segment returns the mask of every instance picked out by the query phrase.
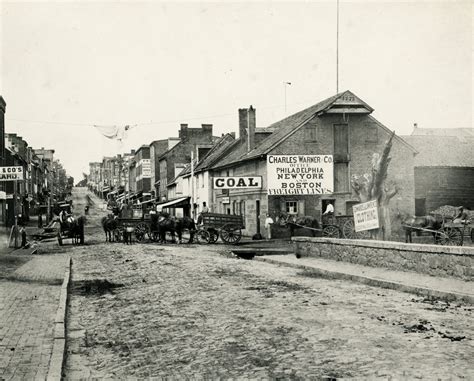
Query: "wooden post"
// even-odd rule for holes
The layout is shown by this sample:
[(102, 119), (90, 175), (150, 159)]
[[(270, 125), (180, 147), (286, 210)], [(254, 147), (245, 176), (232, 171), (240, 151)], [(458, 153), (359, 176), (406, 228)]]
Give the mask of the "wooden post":
[(18, 248), (18, 223), (17, 204), (17, 183), (13, 181), (14, 192), (13, 197), (14, 203), (13, 201), (14, 221), (14, 249)]

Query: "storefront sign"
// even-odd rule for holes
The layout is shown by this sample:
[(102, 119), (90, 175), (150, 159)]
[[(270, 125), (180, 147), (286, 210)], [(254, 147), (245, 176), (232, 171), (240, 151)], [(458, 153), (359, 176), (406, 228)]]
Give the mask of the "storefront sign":
[(333, 155), (267, 155), (267, 189), (268, 195), (299, 195), (328, 194), (333, 193)]
[(21, 166), (9, 166), (7, 167), (0, 167), (0, 181), (16, 181), (23, 180), (24, 178), (24, 174), (23, 167)]
[(222, 197), (221, 200), (222, 200), (222, 204), (230, 204), (230, 197)]
[(151, 176), (151, 164), (150, 159), (143, 159), (141, 160), (142, 170), (142, 178), (150, 178)]
[(8, 197), (7, 196), (5, 191), (0, 191), (0, 200), (4, 200)]
[(251, 188), (252, 189), (258, 189), (262, 188), (262, 178), (259, 176), (252, 177), (214, 177), (214, 189), (243, 189), (243, 188), (247, 189)]
[(379, 228), (379, 220), (378, 215), (377, 200), (373, 200), (364, 203), (353, 205), (355, 231), (357, 232), (375, 229)]

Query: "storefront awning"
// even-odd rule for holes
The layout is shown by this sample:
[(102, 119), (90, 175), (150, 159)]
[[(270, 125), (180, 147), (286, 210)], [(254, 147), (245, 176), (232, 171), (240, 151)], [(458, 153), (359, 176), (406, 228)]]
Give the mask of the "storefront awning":
[(118, 193), (118, 190), (115, 190), (111, 192), (110, 191), (109, 195), (114, 195)]
[(102, 187), (102, 192), (108, 192), (110, 189), (111, 188), (107, 186), (103, 188)]
[(190, 201), (190, 197), (181, 197), (183, 198), (179, 198), (162, 203), (157, 205), (157, 209), (160, 210), (164, 208), (179, 208), (187, 206), (189, 206)]
[(152, 200), (148, 200), (140, 203), (142, 204), (140, 205), (142, 205), (154, 202), (157, 200), (153, 199), (150, 199)]

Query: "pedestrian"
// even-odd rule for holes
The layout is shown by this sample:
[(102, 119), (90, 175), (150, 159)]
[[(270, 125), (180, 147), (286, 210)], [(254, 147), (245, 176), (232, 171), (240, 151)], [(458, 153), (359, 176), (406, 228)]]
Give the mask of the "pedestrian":
[(42, 228), (43, 226), (43, 218), (41, 212), (38, 216), (38, 228)]
[(203, 206), (201, 212), (198, 216), (197, 223), (198, 225), (202, 224), (203, 218), (202, 213), (209, 213), (209, 208), (207, 206), (206, 202), (203, 202)]
[(265, 222), (265, 227), (267, 234), (267, 240), (270, 240), (271, 238), (271, 233), (272, 225), (274, 222), (273, 220), (267, 212)]

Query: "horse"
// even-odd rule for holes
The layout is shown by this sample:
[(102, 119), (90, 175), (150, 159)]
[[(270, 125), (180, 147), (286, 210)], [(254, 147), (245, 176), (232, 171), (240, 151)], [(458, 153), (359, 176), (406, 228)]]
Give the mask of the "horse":
[(86, 218), (85, 216), (81, 216), (76, 219), (73, 219), (72, 224), (71, 222), (70, 228), (72, 232), (73, 238), (73, 244), (84, 244), (84, 227), (86, 223)]
[(309, 228), (313, 237), (316, 237), (317, 232), (320, 231), (321, 227), (320, 223), (315, 217), (311, 216), (305, 216), (297, 217), (292, 215), (286, 214), (281, 214), (278, 218), (279, 225), (290, 229), (290, 237), (293, 236), (296, 229)]
[(152, 215), (151, 228), (152, 234), (156, 234), (160, 242), (165, 243), (166, 241), (166, 232), (170, 232), (172, 237), (172, 241), (175, 242), (175, 234), (179, 235), (178, 236), (178, 242), (182, 244), (182, 232), (187, 228), (190, 232), (190, 243), (192, 243), (194, 235), (196, 228), (195, 223), (193, 219), (189, 217), (178, 218), (172, 217), (167, 213), (162, 212), (157, 215)]
[(103, 217), (101, 221), (105, 234), (106, 238), (106, 242), (112, 242), (116, 239), (114, 239), (114, 234), (118, 226), (117, 218), (113, 214), (109, 214), (108, 216)]
[(430, 230), (433, 236), (435, 241), (437, 240), (437, 231), (442, 227), (443, 223), (443, 216), (436, 214), (434, 215), (432, 214), (424, 216), (413, 216), (403, 213), (399, 211), (397, 215), (400, 219), (403, 228), (405, 233), (405, 243), (412, 243), (412, 233), (415, 232), (424, 231), (421, 229), (426, 229)]

